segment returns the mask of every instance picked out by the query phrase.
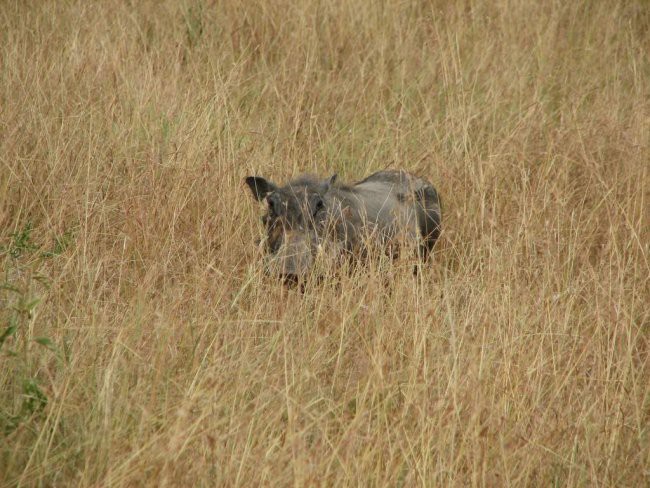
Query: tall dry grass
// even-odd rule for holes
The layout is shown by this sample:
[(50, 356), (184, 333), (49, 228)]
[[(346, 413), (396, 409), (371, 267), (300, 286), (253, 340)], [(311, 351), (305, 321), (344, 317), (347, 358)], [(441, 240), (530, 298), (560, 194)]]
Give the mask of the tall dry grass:
[[(436, 486), (642, 486), (650, 483), (650, 9), (647, 1), (537, 2), (519, 0), (390, 2), (324, 1), (0, 2), (0, 342), (0, 486), (281, 486), (285, 485)], [(281, 181), (300, 172), (333, 173), (350, 182), (387, 166), (409, 169), (428, 178), (438, 186), (444, 202), (444, 232), (428, 270), (415, 280), (403, 264), (378, 263), (300, 294), (284, 289), (261, 274), (255, 240), (262, 233), (258, 209), (241, 180), (255, 173)]]

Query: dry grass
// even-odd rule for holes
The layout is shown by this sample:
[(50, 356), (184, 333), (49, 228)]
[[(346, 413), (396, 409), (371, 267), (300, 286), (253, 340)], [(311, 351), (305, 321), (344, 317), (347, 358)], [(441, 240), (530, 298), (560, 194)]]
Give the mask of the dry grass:
[[(0, 333), (7, 336), (0, 350), (0, 486), (266, 485), (459, 486), (640, 486), (650, 484), (650, 7), (646, 1), (531, 2), (525, 0), (396, 2), (324, 1), (1, 2), (0, 24)], [(445, 230), (430, 268), (417, 281), (400, 265), (380, 264), (301, 294), (278, 287), (261, 274), (255, 240), (262, 233), (258, 211), (241, 179), (255, 173), (279, 180), (306, 171), (354, 180), (386, 166), (406, 168), (431, 178), (443, 195)]]

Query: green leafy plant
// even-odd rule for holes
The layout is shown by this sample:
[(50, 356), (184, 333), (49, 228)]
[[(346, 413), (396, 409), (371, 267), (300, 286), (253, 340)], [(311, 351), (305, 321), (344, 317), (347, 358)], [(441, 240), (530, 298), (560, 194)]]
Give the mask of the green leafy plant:
[(33, 225), (31, 221), (28, 221), (20, 231), (11, 234), (11, 242), (8, 249), (9, 254), (12, 258), (17, 259), (27, 252), (37, 249), (37, 247), (31, 241), (31, 234), (33, 229)]
[[(61, 254), (67, 248), (73, 237), (71, 231), (67, 231), (56, 239), (51, 251), (39, 253), (40, 247), (32, 241), (33, 224), (28, 221), (20, 231), (11, 234), (9, 243), (4, 249), (4, 283), (0, 283), (0, 359), (4, 358), (4, 372), (10, 372), (3, 380), (3, 389), (14, 394), (14, 400), (6, 404), (0, 404), (0, 430), (6, 434), (11, 433), (20, 425), (42, 412), (48, 404), (48, 398), (41, 385), (35, 366), (42, 356), (37, 351), (46, 350), (60, 359), (59, 349), (51, 339), (43, 336), (30, 337), (29, 324), (34, 319), (37, 308), (43, 297), (35, 295), (34, 288), (29, 284), (33, 281), (49, 287), (48, 278), (36, 270), (43, 258), (48, 258)], [(32, 344), (40, 346), (35, 349)]]

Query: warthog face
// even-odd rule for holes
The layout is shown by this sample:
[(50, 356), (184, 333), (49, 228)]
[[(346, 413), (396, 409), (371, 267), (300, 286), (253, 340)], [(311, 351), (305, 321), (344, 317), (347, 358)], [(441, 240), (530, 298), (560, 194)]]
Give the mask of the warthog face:
[(266, 229), (266, 245), (269, 255), (268, 270), (273, 274), (283, 277), (286, 282), (293, 283), (301, 281), (313, 266), (317, 257), (324, 257), (326, 263), (335, 264), (344, 256), (367, 255), (376, 249), (394, 257), (405, 246), (415, 245), (420, 257), (426, 258), (440, 234), (440, 206), (437, 191), (426, 181), (405, 171), (379, 171), (352, 186), (336, 184), (336, 175), (324, 180), (311, 177), (301, 177), (280, 188), (263, 178), (251, 176), (245, 180), (255, 199), (267, 202), (267, 212), (263, 218)]
[(281, 276), (288, 282), (295, 282), (307, 274), (312, 265), (319, 246), (325, 235), (332, 214), (327, 193), (336, 179), (335, 175), (322, 182), (311, 178), (301, 178), (282, 188), (260, 177), (247, 177), (246, 182), (255, 198), (259, 201), (265, 200), (267, 204), (267, 212), (262, 219), (266, 227), (266, 246), (270, 256), (268, 268), (271, 273)]

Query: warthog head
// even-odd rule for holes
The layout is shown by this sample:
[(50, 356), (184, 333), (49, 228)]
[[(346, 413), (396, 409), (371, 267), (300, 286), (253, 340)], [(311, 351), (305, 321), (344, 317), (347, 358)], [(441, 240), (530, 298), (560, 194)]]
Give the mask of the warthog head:
[(279, 187), (263, 178), (251, 176), (245, 180), (255, 199), (267, 202), (267, 213), (262, 217), (266, 228), (266, 246), (269, 253), (268, 269), (271, 273), (282, 277), (286, 283), (296, 283), (308, 273), (313, 264), (316, 255), (324, 238), (333, 213), (330, 205), (336, 203), (328, 198), (328, 192), (336, 179), (336, 175), (324, 181), (309, 177), (303, 177), (294, 181), (283, 187)]

